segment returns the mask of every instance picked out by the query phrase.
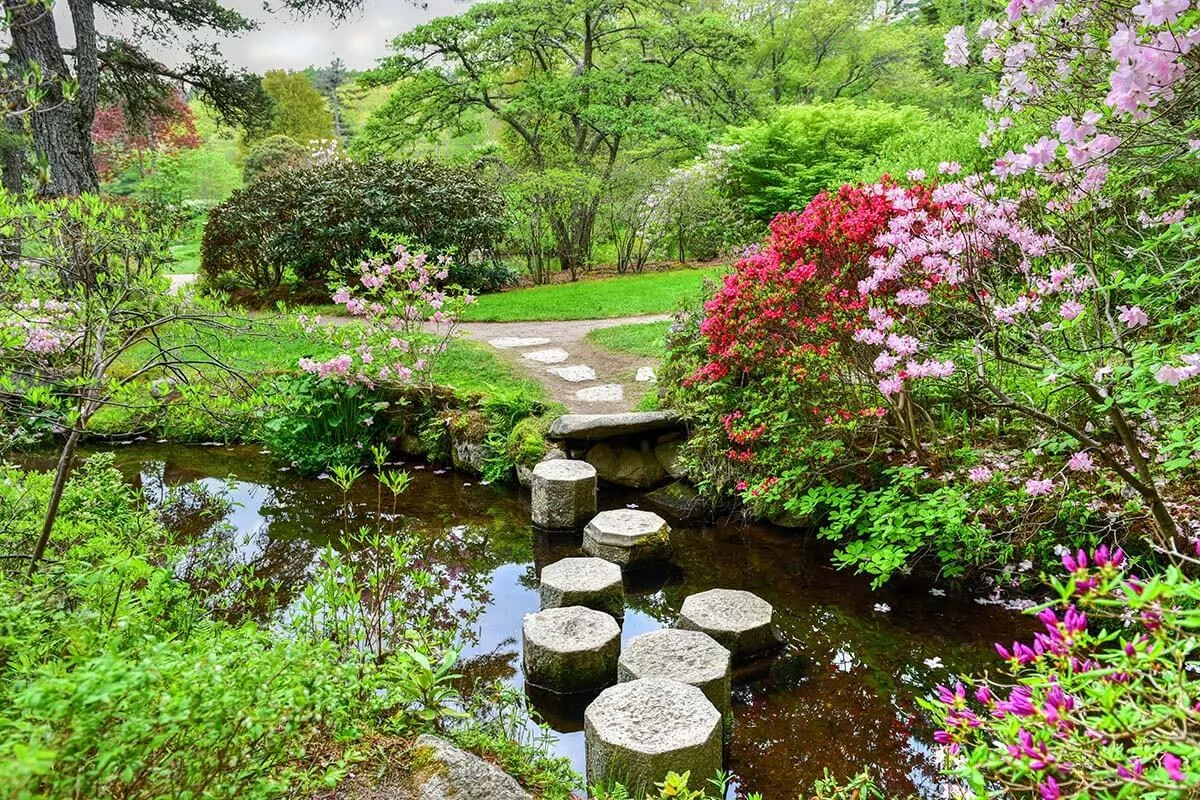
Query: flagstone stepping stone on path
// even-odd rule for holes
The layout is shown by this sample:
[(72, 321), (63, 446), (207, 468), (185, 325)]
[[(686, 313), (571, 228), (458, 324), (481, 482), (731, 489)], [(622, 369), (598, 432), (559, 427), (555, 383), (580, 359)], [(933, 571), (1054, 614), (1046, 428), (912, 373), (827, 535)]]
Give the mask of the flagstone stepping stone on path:
[(624, 397), (624, 388), (619, 384), (603, 384), (597, 386), (589, 387), (576, 392), (576, 398), (583, 402), (592, 402), (599, 403), (621, 401)]
[(569, 354), (565, 350), (558, 348), (549, 348), (551, 349), (539, 350), (522, 354), (523, 358), (546, 364), (555, 364), (563, 362), (569, 358)]
[(503, 349), (520, 348), (544, 345), (549, 343), (550, 339), (542, 337), (501, 337), (489, 340), (489, 344), (496, 348)]
[(554, 374), (569, 382), (580, 382), (596, 380), (597, 376), (596, 372), (590, 367), (585, 365), (574, 365), (572, 366), (549, 368), (547, 372)]

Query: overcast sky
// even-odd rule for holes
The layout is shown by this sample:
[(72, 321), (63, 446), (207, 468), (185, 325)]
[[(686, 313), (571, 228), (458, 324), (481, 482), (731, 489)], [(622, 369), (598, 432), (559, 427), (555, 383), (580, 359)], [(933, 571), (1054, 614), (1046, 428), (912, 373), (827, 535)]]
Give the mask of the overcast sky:
[[(361, 69), (373, 66), (376, 60), (388, 52), (388, 44), (395, 36), (435, 17), (463, 12), (470, 4), (465, 0), (428, 0), (426, 9), (405, 0), (365, 0), (362, 11), (338, 26), (324, 16), (298, 19), (288, 14), (272, 15), (263, 11), (263, 0), (223, 0), (225, 4), (260, 22), (260, 29), (240, 37), (218, 40), (228, 62), (258, 73), (274, 68), (301, 69), (309, 65), (325, 65), (337, 55), (351, 68)], [(70, 25), (65, 2), (60, 0), (55, 12), (60, 18), (60, 33), (64, 39), (69, 38)], [(178, 52), (167, 51), (156, 55), (168, 63), (179, 63), (183, 55), (182, 42)]]

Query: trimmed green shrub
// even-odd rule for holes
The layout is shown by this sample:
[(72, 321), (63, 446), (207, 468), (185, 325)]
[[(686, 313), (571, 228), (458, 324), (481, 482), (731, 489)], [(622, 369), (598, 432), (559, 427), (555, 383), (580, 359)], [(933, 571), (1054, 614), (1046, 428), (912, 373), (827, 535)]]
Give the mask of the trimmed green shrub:
[(287, 135), (279, 134), (269, 137), (253, 145), (242, 164), (244, 180), (248, 183), (264, 175), (278, 171), (301, 166), (309, 156), (309, 148), (305, 147)]
[(201, 271), (211, 285), (244, 285), (261, 289), (274, 288), (290, 275), (301, 280), (323, 279), (331, 268), (349, 268), (380, 247), (381, 239), (403, 237), (413, 248), (450, 255), (460, 264), (491, 259), (494, 244), (504, 233), (503, 198), (477, 171), (425, 161), (379, 161), (360, 163), (335, 159), (303, 168), (264, 175), (212, 210), (203, 236)]

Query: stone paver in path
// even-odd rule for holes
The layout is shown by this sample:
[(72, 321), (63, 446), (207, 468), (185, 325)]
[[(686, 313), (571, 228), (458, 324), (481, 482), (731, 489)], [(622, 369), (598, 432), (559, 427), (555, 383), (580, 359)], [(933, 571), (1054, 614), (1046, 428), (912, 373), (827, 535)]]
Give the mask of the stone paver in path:
[(575, 395), (578, 400), (587, 403), (607, 403), (621, 401), (624, 397), (624, 388), (619, 384), (604, 384), (579, 390)]
[(539, 350), (522, 354), (523, 358), (545, 364), (557, 364), (566, 361), (569, 357), (568, 351), (558, 348), (548, 348), (550, 349)]
[(634, 379), (638, 382), (656, 382), (657, 379), (655, 371), (652, 367), (646, 366), (639, 368)]
[(572, 365), (572, 366), (549, 368), (547, 372), (554, 374), (569, 382), (575, 383), (596, 380), (597, 376), (596, 372), (591, 367), (584, 365)]
[(542, 337), (501, 337), (488, 340), (489, 344), (500, 349), (506, 349), (530, 347), (544, 345), (549, 343), (550, 339)]

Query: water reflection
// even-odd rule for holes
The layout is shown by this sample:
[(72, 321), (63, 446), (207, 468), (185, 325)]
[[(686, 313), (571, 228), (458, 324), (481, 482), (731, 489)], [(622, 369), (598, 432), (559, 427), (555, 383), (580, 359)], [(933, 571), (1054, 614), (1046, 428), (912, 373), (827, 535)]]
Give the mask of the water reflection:
[[(674, 562), (670, 569), (630, 577), (622, 640), (672, 624), (685, 596), (714, 587), (749, 589), (773, 604), (787, 644), (779, 657), (738, 672), (734, 692), (735, 723), (728, 767), (742, 778), (735, 795), (757, 791), (774, 800), (793, 797), (828, 769), (843, 778), (869, 765), (888, 792), (937, 797), (941, 794), (928, 722), (914, 699), (957, 673), (980, 669), (991, 661), (990, 642), (1018, 639), (1028, 627), (1025, 619), (999, 609), (932, 595), (926, 585), (902, 583), (873, 594), (864, 581), (831, 569), (823, 546), (790, 533), (760, 527), (729, 524), (675, 528), (673, 535)], [(173, 531), (190, 545), (189, 558), (247, 570), (271, 589), (250, 613), (264, 615), (293, 603), (309, 579), (319, 550), (342, 528), (343, 496), (332, 483), (282, 472), (254, 450), (245, 448), (193, 448), (135, 445), (117, 450), (118, 462), (162, 512)], [(454, 597), (454, 610), (476, 617), (462, 667), (474, 678), (522, 687), (520, 663), (522, 617), (538, 610), (537, 575), (546, 564), (579, 553), (579, 537), (533, 533), (524, 498), (455, 475), (414, 470), (413, 484), (401, 500), (396, 525), (435, 544), (455, 530), (475, 544), (466, 551), (444, 548), (427, 551), (457, 561), (442, 568), (469, 572), (483, 591)], [(531, 698), (556, 730), (555, 748), (582, 769), (581, 701), (532, 692)], [(368, 479), (345, 500), (351, 524), (372, 518), (379, 498)], [(622, 507), (632, 498), (616, 495), (601, 498), (601, 508)], [(890, 614), (876, 611), (877, 603), (891, 607)]]

